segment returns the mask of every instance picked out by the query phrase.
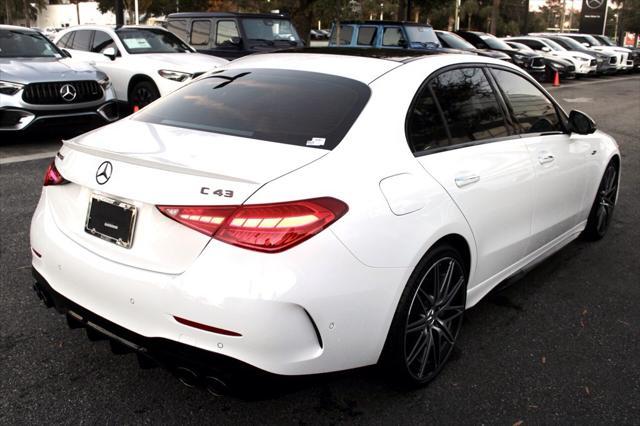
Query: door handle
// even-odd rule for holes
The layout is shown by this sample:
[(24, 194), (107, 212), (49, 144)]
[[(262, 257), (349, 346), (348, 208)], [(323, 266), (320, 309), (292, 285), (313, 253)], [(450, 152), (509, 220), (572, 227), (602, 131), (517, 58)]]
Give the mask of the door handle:
[(460, 188), (477, 182), (480, 180), (480, 176), (475, 174), (470, 174), (468, 175), (464, 175), (455, 177), (455, 184)]
[(541, 153), (540, 153), (538, 158), (539, 162), (541, 165), (553, 162), (555, 159), (554, 155), (548, 152), (543, 152)]

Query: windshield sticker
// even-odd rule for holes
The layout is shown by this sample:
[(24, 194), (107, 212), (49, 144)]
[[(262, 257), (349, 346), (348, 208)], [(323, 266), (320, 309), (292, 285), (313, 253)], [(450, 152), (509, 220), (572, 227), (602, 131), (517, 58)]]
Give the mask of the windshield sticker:
[(306, 141), (306, 146), (324, 146), (325, 144), (326, 139), (324, 138), (315, 137), (310, 140)]
[(142, 49), (151, 48), (151, 46), (145, 38), (127, 38), (123, 40), (123, 41), (127, 48), (132, 49)]

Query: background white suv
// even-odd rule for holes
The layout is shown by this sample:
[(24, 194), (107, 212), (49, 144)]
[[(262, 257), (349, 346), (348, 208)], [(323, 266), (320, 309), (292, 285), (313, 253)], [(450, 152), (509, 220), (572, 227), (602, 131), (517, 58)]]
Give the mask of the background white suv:
[(194, 49), (170, 32), (162, 28), (141, 26), (125, 26), (117, 28), (106, 26), (77, 26), (61, 32), (55, 37), (55, 42), (58, 47), (67, 50), (73, 58), (91, 63), (110, 77), (118, 100), (129, 104), (133, 110), (143, 107), (158, 98), (174, 90), (194, 77), (228, 62), (227, 60), (213, 56), (196, 53)]

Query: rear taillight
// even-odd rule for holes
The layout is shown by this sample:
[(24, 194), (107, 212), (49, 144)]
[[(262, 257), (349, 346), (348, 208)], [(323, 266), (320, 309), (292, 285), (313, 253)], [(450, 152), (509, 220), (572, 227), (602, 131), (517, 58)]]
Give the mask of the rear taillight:
[(198, 207), (176, 206), (158, 206), (159, 210), (167, 216), (183, 224), (226, 243), (253, 250), (272, 253), (286, 250), (317, 234), (348, 212), (348, 206), (340, 200), (328, 197), (282, 203), (237, 206), (239, 207)]
[(61, 185), (65, 184), (70, 182), (64, 178), (57, 169), (55, 165), (55, 158), (48, 167), (45, 174), (44, 179), (43, 186)]

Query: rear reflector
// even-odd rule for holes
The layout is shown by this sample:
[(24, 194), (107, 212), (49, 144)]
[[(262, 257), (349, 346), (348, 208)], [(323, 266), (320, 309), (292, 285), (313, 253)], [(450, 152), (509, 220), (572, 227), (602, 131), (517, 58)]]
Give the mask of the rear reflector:
[(181, 324), (206, 331), (229, 336), (238, 337), (243, 336), (239, 333), (211, 326), (203, 324), (186, 319), (180, 317), (174, 316), (174, 319)]
[(57, 169), (55, 165), (55, 158), (48, 167), (45, 173), (44, 179), (43, 186), (48, 186), (59, 185), (69, 183), (60, 173)]
[(272, 253), (286, 250), (317, 234), (348, 212), (348, 206), (340, 200), (328, 197), (319, 198), (282, 203), (220, 207), (212, 206), (157, 206), (162, 213), (176, 221), (226, 243), (253, 250)]

